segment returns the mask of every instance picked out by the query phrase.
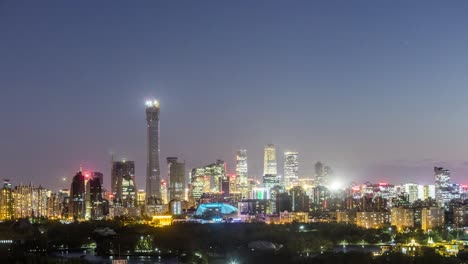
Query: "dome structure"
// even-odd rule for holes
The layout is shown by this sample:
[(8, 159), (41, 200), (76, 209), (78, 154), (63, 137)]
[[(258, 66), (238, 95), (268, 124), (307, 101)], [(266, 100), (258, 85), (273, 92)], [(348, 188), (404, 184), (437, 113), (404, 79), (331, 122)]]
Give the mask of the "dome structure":
[(205, 204), (200, 204), (197, 209), (195, 213), (195, 216), (201, 217), (210, 215), (220, 217), (231, 217), (229, 216), (237, 215), (237, 208), (228, 204), (220, 203), (209, 203)]

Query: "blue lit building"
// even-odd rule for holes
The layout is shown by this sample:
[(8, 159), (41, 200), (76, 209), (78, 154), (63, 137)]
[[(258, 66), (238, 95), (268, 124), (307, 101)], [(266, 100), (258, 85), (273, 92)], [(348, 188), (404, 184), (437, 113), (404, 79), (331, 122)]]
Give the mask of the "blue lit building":
[(228, 204), (220, 203), (208, 203), (206, 204), (201, 204), (198, 206), (196, 211), (194, 215), (197, 217), (207, 218), (205, 217), (214, 218), (220, 218), (233, 217), (237, 216), (237, 208)]

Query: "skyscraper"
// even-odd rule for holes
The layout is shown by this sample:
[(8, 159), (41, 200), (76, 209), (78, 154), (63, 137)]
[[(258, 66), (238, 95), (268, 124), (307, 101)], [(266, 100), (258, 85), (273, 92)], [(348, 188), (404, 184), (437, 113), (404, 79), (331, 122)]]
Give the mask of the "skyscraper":
[(248, 169), (247, 154), (247, 150), (245, 149), (241, 149), (237, 151), (236, 160), (236, 182), (237, 180), (236, 187), (237, 191), (240, 192), (242, 197), (246, 197), (246, 199), (249, 195), (248, 180)]
[(290, 191), (290, 193), (292, 201), (292, 211), (295, 212), (308, 212), (309, 210), (309, 196), (308, 196), (303, 188), (299, 186), (294, 186)]
[(91, 210), (90, 215), (91, 219), (100, 219), (104, 216), (102, 190), (102, 182), (103, 174), (98, 172), (94, 172), (91, 177), (88, 181), (86, 185), (87, 197), (89, 197), (89, 201), (91, 208)]
[(133, 207), (137, 206), (137, 190), (135, 182), (135, 165), (134, 161), (129, 161), (124, 160), (120, 161), (112, 161), (111, 180), (112, 190), (114, 197), (114, 203), (121, 206), (125, 208)]
[(203, 193), (213, 192), (214, 193), (222, 193), (222, 180), (226, 175), (226, 171), (225, 164), (223, 160), (217, 160), (215, 163), (205, 166), (197, 168), (193, 168), (191, 172), (191, 194), (193, 201), (197, 203)]
[(69, 211), (74, 220), (78, 220), (85, 219), (85, 212), (86, 214), (85, 205), (85, 177), (80, 170), (73, 178), (70, 190), (70, 207)]
[(159, 102), (155, 100), (151, 101), (146, 101), (146, 110), (147, 132), (147, 142), (148, 146), (147, 155), (147, 164), (146, 187), (146, 196), (149, 204), (157, 202), (156, 201), (161, 199), (160, 172), (159, 153), (160, 155), (159, 142), (159, 117), (160, 111)]
[(9, 220), (13, 219), (14, 215), (14, 202), (13, 197), (12, 186), (10, 182), (10, 180), (6, 179), (4, 181), (3, 188), (0, 189), (0, 220), (4, 221), (5, 220)]
[[(47, 217), (47, 198), (50, 194), (50, 191), (42, 187), (43, 186), (36, 187), (30, 183), (29, 185), (25, 185), (21, 184), (12, 189), (12, 197), (14, 212), (14, 218), (37, 217)], [(4, 187), (8, 188), (8, 184)]]
[(166, 180), (162, 179), (160, 183), (161, 202), (164, 205), (169, 203), (168, 196), (168, 185)]
[(328, 166), (324, 166), (324, 165), (322, 162), (318, 161), (315, 165), (316, 186), (317, 185), (324, 186), (328, 186), (329, 182), (329, 178), (332, 173), (332, 169)]
[(277, 175), (271, 174), (267, 174), (263, 176), (263, 183), (264, 187), (268, 189), (269, 192), (273, 187), (280, 185), (280, 181)]
[(185, 162), (178, 162), (177, 157), (168, 157), (167, 160), (168, 165), (169, 185), (169, 200), (184, 200), (185, 182)]
[(294, 152), (288, 151), (284, 153), (284, 185), (285, 187), (289, 187), (298, 183), (299, 175), (298, 176), (299, 171), (298, 169), (299, 165), (298, 160), (298, 152)]
[(275, 147), (273, 144), (269, 144), (265, 146), (264, 151), (264, 175), (277, 175), (277, 171), (276, 152)]
[(451, 195), (450, 174), (450, 170), (442, 168), (443, 167), (434, 167), (435, 181), (435, 187), (436, 201), (438, 205), (442, 207), (451, 200), (450, 193)]
[(406, 183), (408, 184), (404, 184), (405, 193), (408, 194), (408, 200), (410, 203), (414, 203), (418, 198), (418, 185), (413, 183)]

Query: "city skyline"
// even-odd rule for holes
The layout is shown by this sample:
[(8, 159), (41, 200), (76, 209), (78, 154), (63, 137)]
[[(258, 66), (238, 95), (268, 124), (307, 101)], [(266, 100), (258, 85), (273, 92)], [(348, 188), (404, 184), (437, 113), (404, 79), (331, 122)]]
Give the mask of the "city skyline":
[(140, 1), (110, 0), (50, 1), (0, 0), (0, 183), (0, 263), (191, 263), (195, 264), (302, 263), (468, 263), (468, 121), (468, 73), (468, 1), (414, 0), (410, 1), (334, 0)]
[[(333, 175), (330, 180), (335, 182), (339, 181), (341, 186), (346, 186), (354, 182), (359, 184), (366, 182), (378, 183), (379, 182), (386, 182), (397, 185), (407, 183), (429, 184), (433, 184), (433, 179), (429, 177), (424, 179), (421, 181), (416, 181), (411, 179), (405, 178), (406, 181), (401, 180), (396, 182), (391, 179), (371, 179), (347, 178), (341, 174), (338, 176)], [(272, 165), (277, 172), (284, 170), (285, 160), (285, 156), (281, 157), (276, 155), (277, 151), (281, 152), (284, 148), (284, 154), (289, 153), (295, 153), (296, 156), (298, 152), (292, 152), (287, 149), (291, 149), (287, 147), (277, 149), (278, 145), (270, 144), (263, 145), (262, 154), (262, 167), (264, 172), (266, 168), (265, 166), (269, 167), (266, 157), (268, 152), (272, 151), (274, 159), (274, 165)], [(147, 112), (147, 123), (148, 119), (152, 114), (150, 108), (156, 107), (157, 111), (157, 124), (155, 128), (158, 132), (157, 138), (159, 139), (159, 111), (160, 105), (157, 99), (143, 101)], [(232, 158), (230, 156), (231, 162), (227, 163), (229, 170), (226, 172), (236, 172), (237, 157), (239, 149), (238, 149), (233, 152)], [(421, 161), (431, 166), (425, 169), (432, 171), (433, 168), (447, 166), (447, 162), (438, 162), (432, 163), (431, 159), (426, 159)], [(50, 188), (58, 190), (63, 188), (67, 189), (73, 178), (73, 174), (61, 178), (63, 179), (58, 188)], [(299, 179), (309, 178), (313, 180), (316, 176), (316, 171), (305, 174), (299, 173)], [(163, 181), (167, 182), (170, 178), (168, 173), (163, 171), (161, 175), (160, 169), (158, 169), (159, 178)], [(257, 180), (262, 182), (264, 174), (248, 174), (248, 178)], [(148, 171), (146, 171), (146, 185), (136, 184), (137, 189), (142, 190), (148, 189)], [(108, 188), (112, 191), (112, 181), (107, 184), (107, 178), (111, 178), (112, 173), (110, 172), (104, 181), (104, 188)], [(82, 171), (92, 171), (96, 168), (85, 167), (83, 170), (83, 164), (79, 164), (80, 169), (73, 172), (74, 173)], [(14, 178), (3, 177), (6, 179), (12, 180), (18, 184), (39, 184), (33, 181), (25, 182), (20, 181), (16, 182)], [(151, 147), (151, 143), (147, 140), (147, 153), (149, 153), (155, 146)], [(188, 173), (197, 166), (192, 167), (186, 167), (184, 172)], [(150, 133), (156, 133), (150, 129), (150, 125), (148, 125), (148, 139), (149, 141)], [(284, 180), (284, 175), (281, 173), (276, 173), (280, 180)], [(127, 155), (121, 155), (123, 161), (127, 160)], [(110, 155), (113, 160), (115, 153), (111, 152)], [(461, 166), (468, 166), (468, 162), (464, 162)], [(314, 165), (321, 160), (311, 161)], [(159, 140), (153, 141), (151, 142), (157, 142), (157, 146), (159, 146)], [(461, 184), (465, 184), (465, 181), (457, 181)], [(158, 155), (157, 159), (160, 159), (159, 150), (158, 148)], [(160, 162), (159, 160), (157, 167), (160, 168)], [(455, 177), (455, 182), (459, 177)], [(328, 184), (333, 184), (333, 182), (329, 182)], [(244, 151), (248, 149), (240, 149)], [(453, 171), (449, 166), (450, 171)], [(172, 157), (166, 157), (169, 159)], [(149, 168), (147, 164), (147, 169)]]
[[(52, 189), (67, 188), (80, 164), (91, 171), (103, 171), (106, 186), (110, 185), (110, 152), (135, 161), (135, 178), (139, 190), (145, 185), (146, 161), (145, 123), (142, 116), (144, 98), (155, 97), (162, 103), (160, 160), (174, 155), (185, 161), (187, 169), (203, 166), (217, 159), (226, 160), (229, 172), (235, 172), (235, 151), (242, 147), (249, 151), (249, 172), (261, 179), (263, 168), (263, 145), (271, 143), (277, 145), (277, 154), (291, 148), (301, 154), (300, 175), (313, 175), (314, 163), (320, 160), (330, 165), (338, 176), (359, 181), (417, 182), (432, 183), (433, 166), (450, 168), (452, 181), (462, 183), (468, 174), (467, 125), (461, 122), (468, 113), (463, 99), (468, 96), (464, 71), (468, 66), (463, 47), (468, 46), (468, 38), (463, 27), (467, 22), (467, 3), (438, 4), (425, 2), (368, 4), (366, 10), (359, 10), (352, 4), (345, 3), (338, 8), (333, 3), (315, 2), (299, 2), (292, 6), (274, 2), (267, 6), (256, 3), (218, 4), (214, 2), (188, 5), (149, 3), (129, 9), (125, 3), (114, 2), (112, 7), (104, 3), (60, 3), (53, 8), (9, 2), (1, 3), (0, 29), (5, 35), (0, 45), (3, 59), (0, 63), (2, 95), (0, 99), (0, 117), (6, 128), (0, 131), (2, 178), (9, 178), (16, 183), (42, 183)], [(283, 171), (281, 155), (277, 155), (278, 172)], [(435, 102), (445, 102), (441, 108)], [(160, 177), (167, 179), (164, 170)]]

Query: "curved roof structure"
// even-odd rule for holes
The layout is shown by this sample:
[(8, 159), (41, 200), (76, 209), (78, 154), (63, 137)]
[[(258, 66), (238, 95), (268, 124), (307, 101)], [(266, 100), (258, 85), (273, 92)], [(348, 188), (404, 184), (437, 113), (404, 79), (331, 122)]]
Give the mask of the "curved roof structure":
[(237, 213), (237, 208), (228, 204), (220, 203), (208, 203), (206, 204), (200, 204), (197, 209), (195, 213), (195, 215), (200, 216), (202, 216), (205, 211), (209, 210), (218, 212), (223, 215), (227, 215), (235, 213)]

